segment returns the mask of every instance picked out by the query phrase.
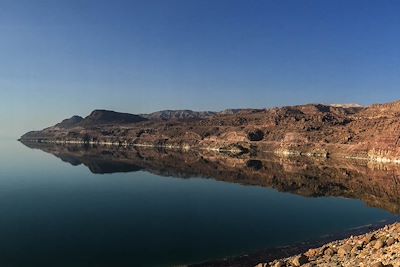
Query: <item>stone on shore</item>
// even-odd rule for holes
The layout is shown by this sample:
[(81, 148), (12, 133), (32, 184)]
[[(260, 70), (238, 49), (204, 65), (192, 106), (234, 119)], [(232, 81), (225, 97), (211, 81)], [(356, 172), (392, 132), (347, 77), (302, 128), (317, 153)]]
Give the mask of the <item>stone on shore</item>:
[(301, 266), (306, 263), (308, 263), (308, 259), (304, 254), (300, 254), (302, 255), (295, 256), (291, 262), (291, 265), (295, 267), (297, 267)]
[[(400, 223), (395, 223), (373, 232), (358, 236), (347, 238), (349, 239), (340, 240), (329, 243), (319, 248), (310, 249), (303, 254), (296, 255), (291, 257), (274, 261), (265, 266), (286, 267), (298, 267), (302, 266), (306, 267), (317, 266), (328, 267), (333, 266), (352, 267), (356, 266), (365, 267), (400, 267)], [(262, 264), (257, 266), (264, 267)]]

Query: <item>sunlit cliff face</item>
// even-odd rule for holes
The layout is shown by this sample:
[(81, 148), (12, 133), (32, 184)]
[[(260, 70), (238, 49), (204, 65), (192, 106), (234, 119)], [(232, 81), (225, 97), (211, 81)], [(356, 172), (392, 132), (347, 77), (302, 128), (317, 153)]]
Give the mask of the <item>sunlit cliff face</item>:
[(46, 129), (27, 133), (20, 138), (25, 141), (44, 142), (98, 144), (106, 144), (130, 146), (135, 145), (174, 148), (218, 150), (245, 153), (269, 151), (285, 155), (301, 155), (317, 157), (351, 158), (364, 159), (377, 162), (400, 162), (400, 116), (400, 106), (399, 101), (387, 104), (375, 105), (368, 107), (346, 107), (315, 104), (268, 109), (267, 110), (251, 109), (239, 110), (233, 113), (205, 113), (186, 111), (185, 116), (181, 115), (183, 111), (174, 111), (175, 117), (170, 114), (166, 117), (158, 113), (136, 115), (103, 110), (96, 110), (86, 117), (73, 117)]

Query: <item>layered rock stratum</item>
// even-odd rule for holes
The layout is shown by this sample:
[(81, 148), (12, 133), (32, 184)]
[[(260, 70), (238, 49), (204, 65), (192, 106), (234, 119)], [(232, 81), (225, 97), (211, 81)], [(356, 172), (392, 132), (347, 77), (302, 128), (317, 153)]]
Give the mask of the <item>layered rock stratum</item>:
[(24, 134), (20, 139), (26, 142), (45, 142), (101, 144), (158, 146), (191, 149), (207, 149), (223, 151), (230, 151), (236, 153), (271, 152), (283, 155), (294, 154), (298, 155), (363, 159), (372, 161), (400, 163), (400, 101), (391, 103), (374, 105), (367, 107), (363, 107), (356, 105), (332, 105), (312, 104), (266, 109), (234, 109), (221, 112), (198, 112), (187, 110), (169, 111), (163, 111), (147, 114), (137, 115), (104, 110), (93, 111), (90, 115), (84, 118), (75, 116), (51, 127), (39, 131), (35, 131)]

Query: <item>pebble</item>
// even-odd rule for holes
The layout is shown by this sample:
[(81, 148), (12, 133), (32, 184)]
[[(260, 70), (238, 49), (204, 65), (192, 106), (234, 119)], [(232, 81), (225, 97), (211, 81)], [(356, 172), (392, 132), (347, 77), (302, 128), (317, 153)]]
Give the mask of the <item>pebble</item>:
[(385, 242), (379, 239), (380, 240), (377, 240), (374, 246), (375, 249), (380, 249), (385, 246)]

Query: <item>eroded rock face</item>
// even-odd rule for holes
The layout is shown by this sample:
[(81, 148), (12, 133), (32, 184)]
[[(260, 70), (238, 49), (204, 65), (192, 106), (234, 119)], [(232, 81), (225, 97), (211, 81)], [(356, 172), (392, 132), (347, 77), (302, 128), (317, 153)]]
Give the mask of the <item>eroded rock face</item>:
[(366, 107), (312, 104), (307, 105), (276, 108), (264, 110), (248, 109), (217, 113), (207, 112), (203, 113), (186, 111), (164, 111), (152, 116), (148, 115), (137, 115), (98, 110), (83, 119), (74, 117), (55, 126), (36, 132), (30, 132), (21, 137), (22, 140), (30, 141), (76, 143), (80, 142), (93, 143), (138, 144), (159, 146), (180, 147), (184, 146), (193, 149), (217, 149), (233, 146), (247, 148), (251, 146), (253, 150), (322, 157), (344, 157), (361, 158), (381, 162), (400, 162), (400, 102)]

